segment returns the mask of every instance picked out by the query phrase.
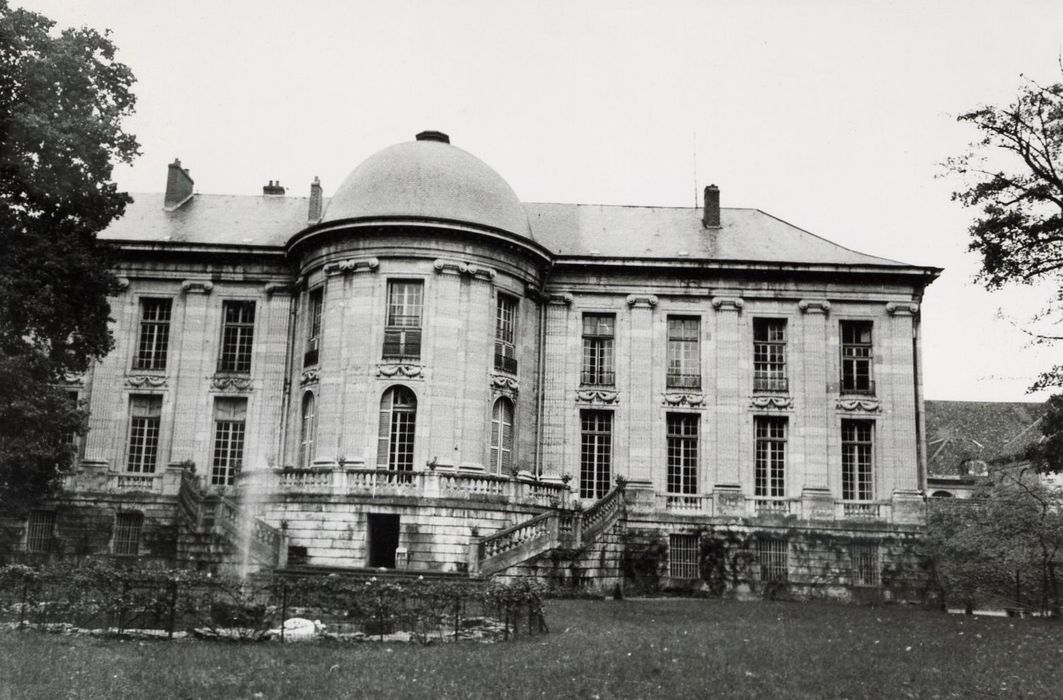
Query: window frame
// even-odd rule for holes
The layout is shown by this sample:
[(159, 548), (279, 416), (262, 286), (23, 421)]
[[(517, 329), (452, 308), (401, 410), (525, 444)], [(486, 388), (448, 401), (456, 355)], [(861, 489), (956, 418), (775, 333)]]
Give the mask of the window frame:
[[(875, 395), (874, 364), (874, 322), (869, 319), (840, 319), (839, 324), (839, 357), (840, 367), (839, 390), (840, 394), (862, 395)], [(868, 339), (866, 342), (859, 340), (860, 334), (866, 330)], [(850, 330), (857, 340), (846, 340)], [(866, 367), (866, 372), (860, 372), (859, 367)]]
[(764, 499), (784, 499), (786, 495), (786, 473), (789, 432), (788, 417), (781, 416), (755, 415), (754, 423), (754, 497)]
[[(30, 511), (27, 518), (25, 552), (36, 554), (50, 553), (54, 548), (57, 514), (55, 510), (45, 509), (35, 509)], [(43, 518), (44, 522), (40, 522), (42, 516), (48, 516)]]
[[(377, 469), (385, 469), (390, 472), (407, 473), (414, 471), (417, 427), (417, 417), (419, 402), (416, 393), (406, 385), (392, 385), (381, 394), (378, 434)], [(407, 403), (398, 403), (398, 398), (404, 394)]]
[[(515, 441), (515, 403), (507, 397), (501, 396), (494, 401), (492, 408), (490, 443), (490, 465), (493, 473), (503, 475), (511, 471), (514, 465), (513, 457)], [(509, 422), (505, 422), (507, 409)]]
[(601, 498), (610, 490), (612, 483), (612, 476), (614, 412), (609, 410), (591, 409), (580, 410), (580, 469), (579, 488), (580, 498)]
[(233, 486), (243, 466), (244, 455), (246, 447), (247, 399), (242, 397), (217, 397), (214, 402), (213, 439), (212, 444), (210, 486)]
[[(581, 317), (581, 326), (582, 348), (580, 382), (582, 386), (605, 387), (615, 387), (615, 365), (616, 321), (617, 315), (613, 312), (584, 312)], [(606, 321), (611, 328), (607, 334), (602, 332), (602, 325)], [(596, 322), (592, 332), (588, 332), (588, 321)]]
[[(698, 472), (700, 449), (700, 415), (696, 413), (682, 412), (667, 412), (665, 417), (666, 431), (666, 493), (671, 496), (687, 496), (699, 494)], [(692, 431), (685, 430), (692, 427)]]
[[(846, 419), (841, 420), (842, 500), (846, 502), (859, 503), (873, 502), (875, 497), (875, 439), (876, 425), (873, 419)], [(847, 427), (856, 430), (863, 428), (867, 429), (866, 439), (854, 432), (851, 437), (847, 432)]]
[[(400, 361), (419, 361), (422, 356), (425, 289), (425, 281), (420, 279), (396, 278), (387, 280), (385, 310), (384, 338), (381, 356), (383, 360)], [(399, 289), (418, 290), (416, 301), (409, 301), (409, 295), (404, 292), (400, 298), (396, 298)], [(415, 309), (416, 313), (394, 313), (396, 309), (407, 311)]]
[(516, 354), (517, 325), (519, 310), (519, 299), (514, 296), (500, 291), (496, 296), (494, 359), (494, 369), (516, 375), (518, 368), (518, 363)]
[(163, 396), (159, 394), (130, 394), (129, 399), (129, 416), (126, 445), (125, 473), (134, 474), (155, 474), (158, 469), (161, 441), (161, 419)]
[(851, 572), (851, 582), (852, 586), (871, 587), (877, 587), (881, 585), (881, 553), (878, 542), (852, 541), (849, 548)]
[[(229, 299), (222, 302), (221, 338), (219, 343), (217, 372), (223, 374), (250, 374), (252, 370), (255, 328), (257, 312), (256, 301), (247, 299)], [(250, 320), (240, 318), (240, 309), (250, 309)], [(229, 314), (230, 309), (235, 310), (237, 318), (230, 321)], [(227, 352), (230, 345), (234, 346), (232, 352)]]
[(756, 542), (756, 551), (760, 572), (761, 581), (765, 583), (786, 583), (789, 579), (789, 540), (781, 537), (757, 537)]
[[(132, 369), (140, 371), (166, 371), (168, 362), (170, 330), (173, 316), (173, 298), (161, 296), (143, 296), (138, 299), (139, 316), (137, 340), (133, 356)], [(149, 309), (155, 309), (155, 315), (149, 318)]]
[(143, 532), (144, 513), (133, 511), (122, 511), (115, 514), (114, 527), (112, 539), (112, 554), (117, 557), (134, 557), (139, 556), (140, 542)]
[[(788, 330), (788, 319), (781, 317), (754, 317), (752, 321), (753, 343), (753, 388), (755, 393), (789, 393), (787, 354), (789, 337)], [(781, 337), (773, 337), (773, 332), (781, 329)]]
[(685, 580), (691, 580), (700, 578), (700, 570), (699, 535), (689, 533), (670, 533), (668, 549), (668, 574), (669, 578)]
[[(677, 389), (700, 390), (702, 386), (701, 353), (701, 317), (694, 315), (682, 315), (676, 314), (666, 316), (666, 389)], [(684, 329), (683, 324), (693, 324), (693, 329)]]
[(303, 367), (318, 365), (320, 361), (321, 334), (323, 326), (324, 283), (308, 290), (307, 297), (305, 346), (304, 350)]
[(317, 397), (314, 391), (304, 391), (300, 407), (300, 423), (299, 442), (298, 463), (301, 468), (308, 468), (312, 465), (315, 454), (316, 431), (317, 427), (316, 404)]

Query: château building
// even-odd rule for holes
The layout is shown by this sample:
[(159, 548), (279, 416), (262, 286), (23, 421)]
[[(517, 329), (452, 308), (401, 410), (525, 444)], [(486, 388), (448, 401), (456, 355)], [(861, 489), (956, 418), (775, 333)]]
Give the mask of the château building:
[(179, 160), (170, 165), (165, 194), (137, 194), (124, 215), (100, 235), (117, 246), (122, 291), (111, 300), (115, 349), (69, 389), (91, 412), (88, 434), (74, 441), (78, 457), (59, 494), (7, 529), (9, 557), (101, 556), (165, 566), (319, 569), (381, 567), (485, 576), (536, 576), (562, 585), (611, 587), (620, 580), (655, 586), (767, 589), (782, 585), (800, 595), (915, 597), (926, 583), (917, 545), (924, 530), (926, 474), (919, 313), (924, 288), (941, 272), (851, 251), (756, 209), (721, 208), (718, 188), (705, 187), (703, 208), (524, 203), (495, 171), (436, 131), (372, 154), (327, 199), (316, 179), (308, 197), (294, 197), (271, 181), (260, 196), (200, 195)]

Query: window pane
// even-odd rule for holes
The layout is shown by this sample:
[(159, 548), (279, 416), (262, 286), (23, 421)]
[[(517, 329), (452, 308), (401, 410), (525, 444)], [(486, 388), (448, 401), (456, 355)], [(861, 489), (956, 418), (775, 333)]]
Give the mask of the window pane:
[(614, 315), (610, 314), (583, 314), (583, 350), (581, 383), (588, 385), (613, 386), (615, 382), (613, 348)]
[(787, 429), (787, 418), (758, 416), (754, 418), (755, 438), (755, 496), (769, 498), (785, 498), (786, 427)]
[(667, 437), (667, 492), (673, 494), (698, 494), (697, 473), (698, 447), (698, 415), (670, 413), (666, 415)]
[(842, 420), (842, 488), (844, 500), (863, 501), (873, 500), (873, 421), (861, 420)]
[(157, 466), (162, 396), (132, 396), (130, 400), (130, 428), (127, 455), (127, 471), (135, 473), (154, 473)]
[(162, 370), (166, 368), (171, 311), (171, 299), (162, 299), (145, 298), (141, 300), (141, 311), (140, 334), (136, 353), (133, 364), (133, 369)]
[(601, 498), (609, 491), (611, 480), (611, 441), (612, 413), (608, 411), (581, 411), (581, 448), (580, 495), (584, 498)]
[(255, 302), (228, 301), (223, 303), (223, 323), (221, 353), (219, 359), (219, 371), (245, 373), (250, 371), (254, 328)]
[(666, 384), (668, 388), (701, 388), (700, 357), (700, 319), (696, 318), (670, 316), (667, 320), (668, 326), (667, 365)]
[(873, 348), (872, 343), (872, 323), (868, 321), (841, 321), (841, 390), (845, 392), (874, 394), (872, 371)]
[(211, 480), (212, 485), (233, 485), (242, 466), (245, 439), (246, 419), (246, 399), (217, 399), (215, 403), (215, 428)]
[(753, 320), (754, 340), (754, 391), (788, 392), (788, 384), (786, 364), (786, 319), (765, 319), (759, 318)]

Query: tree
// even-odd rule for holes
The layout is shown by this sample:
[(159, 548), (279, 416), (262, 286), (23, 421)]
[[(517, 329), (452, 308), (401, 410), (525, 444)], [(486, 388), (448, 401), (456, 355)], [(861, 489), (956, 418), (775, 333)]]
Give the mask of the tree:
[(90, 362), (111, 350), (107, 296), (117, 291), (117, 280), (111, 271), (111, 251), (95, 235), (123, 212), (129, 198), (111, 179), (114, 164), (131, 162), (140, 148), (134, 136), (122, 130), (122, 121), (134, 111), (135, 98), (130, 89), (135, 79), (127, 66), (115, 60), (115, 48), (106, 34), (87, 28), (54, 30), (55, 23), (42, 15), (9, 7), (7, 0), (0, 0), (0, 262), (0, 446), (0, 508), (19, 508), (53, 487), (57, 472), (70, 458), (65, 436), (83, 429), (84, 414), (70, 403), (60, 384), (64, 376), (83, 372)]

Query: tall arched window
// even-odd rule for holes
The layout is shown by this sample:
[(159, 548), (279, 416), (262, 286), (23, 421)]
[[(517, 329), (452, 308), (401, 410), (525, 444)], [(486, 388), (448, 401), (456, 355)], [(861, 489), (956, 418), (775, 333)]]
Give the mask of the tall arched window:
[(507, 472), (511, 469), (513, 462), (512, 456), (513, 446), (513, 404), (508, 398), (502, 397), (495, 402), (492, 412), (490, 460), (492, 472), (501, 474)]
[(316, 430), (316, 411), (314, 394), (308, 391), (304, 395), (302, 404), (299, 458), (299, 466), (309, 467), (314, 457), (314, 445)]
[(416, 397), (410, 389), (402, 386), (396, 386), (387, 390), (381, 398), (378, 447), (377, 468), (401, 471), (409, 471), (413, 469), (413, 454), (417, 404)]

